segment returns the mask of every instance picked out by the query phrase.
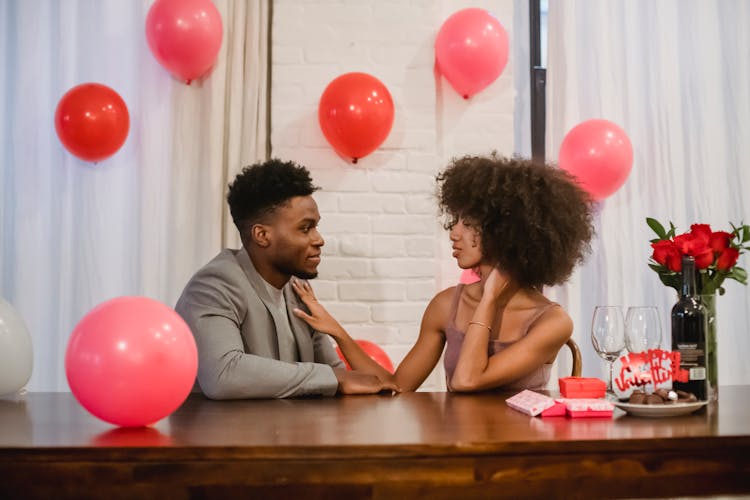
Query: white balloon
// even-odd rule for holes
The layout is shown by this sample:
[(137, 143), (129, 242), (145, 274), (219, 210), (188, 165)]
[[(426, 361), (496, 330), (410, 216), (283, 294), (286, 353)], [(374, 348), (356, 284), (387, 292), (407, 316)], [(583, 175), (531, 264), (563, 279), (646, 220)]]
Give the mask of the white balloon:
[(33, 365), (33, 358), (31, 338), (22, 318), (14, 308), (0, 297), (0, 396), (21, 390), (30, 379)]

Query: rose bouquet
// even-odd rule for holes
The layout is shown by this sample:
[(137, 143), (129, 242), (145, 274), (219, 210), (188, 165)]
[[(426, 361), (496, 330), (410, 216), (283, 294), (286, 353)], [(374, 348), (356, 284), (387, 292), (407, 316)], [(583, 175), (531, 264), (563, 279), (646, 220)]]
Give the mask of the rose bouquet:
[(711, 295), (718, 291), (719, 295), (723, 295), (725, 291), (722, 285), (725, 279), (732, 279), (742, 284), (747, 285), (747, 271), (737, 265), (738, 257), (750, 248), (750, 226), (742, 224), (738, 226), (731, 224), (732, 231), (713, 231), (709, 224), (692, 224), (689, 232), (677, 235), (675, 226), (670, 221), (668, 231), (655, 219), (647, 217), (646, 222), (658, 237), (650, 241), (653, 252), (648, 266), (658, 274), (661, 281), (666, 285), (680, 291), (682, 283), (681, 273), (683, 255), (694, 256), (696, 269), (698, 273), (698, 293), (702, 295)]

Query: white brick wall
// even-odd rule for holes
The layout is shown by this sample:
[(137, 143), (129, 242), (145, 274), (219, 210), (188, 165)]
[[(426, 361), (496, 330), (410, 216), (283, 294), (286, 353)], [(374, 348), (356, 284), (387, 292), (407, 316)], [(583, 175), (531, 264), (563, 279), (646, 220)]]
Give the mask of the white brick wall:
[[(513, 0), (307, 0), (274, 0), (272, 63), (272, 155), (300, 162), (310, 168), (316, 184), (323, 188), (315, 196), (322, 214), (321, 231), (326, 240), (319, 279), (313, 282), (317, 295), (353, 336), (379, 343), (397, 366), (416, 339), (422, 313), (434, 293), (456, 282), (460, 273), (451, 255), (447, 237), (436, 218), (434, 177), (454, 155), (485, 154), (493, 150), (506, 154), (513, 153), (513, 58), (498, 80), (468, 101), (463, 100), (446, 81), (434, 76), (434, 38), (446, 17), (465, 7), (482, 7), (495, 14), (506, 29), (513, 45)], [(384, 82), (394, 98), (395, 116), (392, 132), (380, 148), (354, 165), (339, 157), (325, 141), (317, 121), (317, 103), (326, 85), (337, 76), (352, 71), (364, 71)], [(442, 365), (422, 385), (422, 390), (445, 390)]]

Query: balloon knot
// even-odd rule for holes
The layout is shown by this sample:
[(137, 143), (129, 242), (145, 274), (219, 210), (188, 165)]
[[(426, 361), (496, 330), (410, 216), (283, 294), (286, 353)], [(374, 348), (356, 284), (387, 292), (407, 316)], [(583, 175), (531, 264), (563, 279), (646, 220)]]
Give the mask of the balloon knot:
[(358, 158), (353, 158), (352, 161), (353, 164), (357, 164), (358, 160)]
[(186, 80), (186, 85), (188, 85), (188, 87), (191, 83), (192, 81), (193, 80), (190, 79)]
[(469, 95), (468, 94), (464, 94), (463, 97), (466, 101), (467, 100), (469, 99)]

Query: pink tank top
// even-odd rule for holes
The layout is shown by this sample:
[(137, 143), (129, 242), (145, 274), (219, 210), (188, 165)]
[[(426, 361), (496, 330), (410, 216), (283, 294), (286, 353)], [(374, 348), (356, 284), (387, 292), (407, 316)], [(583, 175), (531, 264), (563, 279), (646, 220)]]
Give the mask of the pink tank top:
[[(458, 284), (453, 297), (448, 323), (445, 329), (446, 341), (446, 347), (444, 355), (444, 364), (447, 385), (450, 391), (450, 381), (455, 369), (463, 342), (465, 333), (457, 329), (455, 321), (458, 305), (464, 285)], [(549, 379), (552, 363), (546, 363), (530, 373), (502, 387), (502, 389), (516, 390), (531, 389), (537, 390), (545, 389)], [(535, 321), (551, 308), (559, 305), (553, 301), (536, 309), (527, 322), (521, 338), (526, 335)], [(494, 355), (516, 342), (506, 342), (490, 339), (488, 346), (488, 356)]]

